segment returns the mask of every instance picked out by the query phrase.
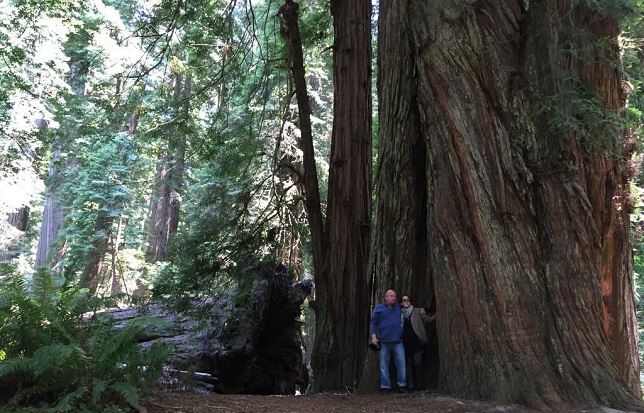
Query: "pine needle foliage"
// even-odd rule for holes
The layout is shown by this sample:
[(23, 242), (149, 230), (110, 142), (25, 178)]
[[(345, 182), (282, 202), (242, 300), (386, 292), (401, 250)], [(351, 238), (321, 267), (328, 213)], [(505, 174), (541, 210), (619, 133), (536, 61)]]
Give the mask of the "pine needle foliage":
[(109, 304), (106, 300), (90, 297), (85, 289), (66, 288), (61, 280), (45, 269), (38, 270), (30, 283), (6, 266), (0, 279), (0, 349), (3, 356), (0, 360), (0, 402), (6, 403), (6, 409), (17, 411), (29, 411), (36, 406), (38, 411), (61, 412), (84, 412), (129, 411), (138, 407), (140, 391), (158, 379), (170, 349), (167, 345), (157, 343), (143, 351), (137, 344), (137, 340), (147, 328), (159, 328), (159, 321), (146, 318), (140, 318), (117, 330), (111, 319), (95, 313)]

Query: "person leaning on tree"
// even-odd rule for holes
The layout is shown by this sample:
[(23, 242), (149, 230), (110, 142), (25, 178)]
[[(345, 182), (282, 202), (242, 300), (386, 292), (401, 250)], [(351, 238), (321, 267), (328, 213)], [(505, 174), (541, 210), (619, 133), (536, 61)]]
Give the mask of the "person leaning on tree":
[(412, 304), (408, 295), (404, 295), (401, 300), (401, 304), (403, 316), (403, 342), (405, 354), (407, 381), (410, 388), (419, 389), (424, 385), (424, 375), (422, 369), (422, 364), (424, 352), (428, 342), (425, 324), (434, 320), (434, 316), (429, 316), (422, 307), (416, 309)]
[(396, 299), (396, 293), (392, 290), (387, 290), (384, 296), (383, 303), (378, 304), (373, 311), (370, 324), (371, 345), (376, 346), (380, 346), (379, 356), (380, 374), (380, 392), (385, 393), (391, 390), (391, 381), (389, 375), (389, 366), (392, 353), (396, 367), (396, 375), (398, 387), (400, 391), (406, 391), (407, 387), (405, 365), (405, 355), (402, 340), (403, 335), (402, 314), (401, 308)]

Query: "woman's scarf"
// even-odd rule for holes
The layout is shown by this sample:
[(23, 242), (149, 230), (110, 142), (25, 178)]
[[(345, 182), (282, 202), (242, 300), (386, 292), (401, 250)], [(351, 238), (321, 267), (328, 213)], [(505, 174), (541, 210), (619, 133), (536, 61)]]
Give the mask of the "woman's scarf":
[(408, 308), (406, 308), (402, 307), (402, 310), (403, 316), (405, 319), (410, 317), (411, 314), (414, 308), (413, 305), (410, 304)]

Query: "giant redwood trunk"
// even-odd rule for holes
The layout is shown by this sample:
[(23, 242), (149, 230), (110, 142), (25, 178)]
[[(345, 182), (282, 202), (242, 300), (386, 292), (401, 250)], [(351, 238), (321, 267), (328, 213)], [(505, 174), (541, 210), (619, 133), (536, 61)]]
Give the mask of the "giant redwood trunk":
[(310, 122), (310, 107), (305, 81), (301, 42), (298, 24), (298, 3), (288, 0), (279, 12), (282, 22), (282, 33), (287, 40), (298, 104), (304, 172), (302, 177), (313, 248), (316, 289), (316, 301), (312, 304), (316, 314), (316, 334), (312, 357), (312, 366), (314, 374), (313, 391), (355, 388), (360, 378), (366, 345), (362, 332), (367, 328), (368, 302), (367, 262), (370, 231), (371, 165), (371, 1), (365, 0), (331, 1), (331, 10), (334, 21), (334, 118), (329, 176), (327, 223), (323, 226)]
[[(589, 8), (562, 0), (531, 1), (527, 11), (519, 0), (484, 0), (479, 2), (383, 0), (380, 7), (379, 58), (380, 145), (373, 258), (377, 296), (389, 287), (411, 295), (416, 305), (435, 306), (439, 362), (437, 388), (458, 395), (524, 403), (538, 407), (571, 404), (597, 404), (634, 408), (640, 395), (628, 224), (628, 187), (624, 157), (628, 157), (617, 124), (605, 126), (624, 107), (614, 21)], [(578, 109), (579, 105), (595, 99), (592, 108)]]
[(316, 334), (312, 357), (312, 366), (314, 373), (314, 390), (321, 391), (336, 389), (355, 388), (359, 380), (366, 348), (362, 332), (367, 329), (369, 300), (367, 269), (370, 231), (371, 199), (371, 2), (367, 0), (332, 0), (331, 5), (334, 30), (334, 114), (330, 160), (327, 208), (328, 224), (326, 229), (327, 247), (322, 274), (316, 274)]

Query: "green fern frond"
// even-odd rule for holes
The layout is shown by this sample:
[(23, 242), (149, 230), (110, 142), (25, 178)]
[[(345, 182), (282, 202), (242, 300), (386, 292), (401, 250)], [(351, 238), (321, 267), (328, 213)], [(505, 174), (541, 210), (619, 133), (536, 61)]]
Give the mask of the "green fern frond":
[(37, 349), (32, 357), (34, 365), (34, 373), (36, 378), (43, 383), (54, 382), (58, 381), (62, 378), (67, 378), (80, 375), (87, 361), (87, 357), (83, 349), (76, 345), (54, 343), (54, 344), (43, 346)]
[(37, 304), (48, 312), (52, 312), (60, 298), (60, 286), (62, 283), (57, 280), (53, 274), (47, 268), (41, 267), (36, 272), (32, 278), (30, 296)]
[(34, 375), (34, 364), (32, 358), (18, 357), (16, 358), (12, 358), (6, 359), (0, 363), (0, 378), (5, 377), (25, 376), (29, 377)]
[(105, 391), (107, 390), (108, 386), (106, 382), (101, 380), (96, 380), (92, 389), (92, 404), (97, 405)]
[(58, 413), (79, 412), (79, 407), (77, 402), (86, 394), (88, 390), (86, 386), (82, 386), (69, 393), (59, 400), (54, 408), (54, 412)]
[(110, 388), (112, 390), (125, 400), (128, 404), (135, 408), (139, 406), (139, 398), (138, 389), (130, 383), (126, 382), (118, 382), (111, 385)]

